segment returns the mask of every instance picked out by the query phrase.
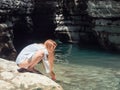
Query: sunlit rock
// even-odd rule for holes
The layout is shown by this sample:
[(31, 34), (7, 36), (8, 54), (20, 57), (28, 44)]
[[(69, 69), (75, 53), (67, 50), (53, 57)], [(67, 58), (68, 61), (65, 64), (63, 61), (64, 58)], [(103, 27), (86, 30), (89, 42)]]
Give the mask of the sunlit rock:
[(44, 75), (33, 73), (27, 72), (21, 73), (17, 72), (17, 69), (20, 67), (16, 67), (18, 66), (14, 63), (16, 62), (9, 61), (2, 59), (0, 59), (0, 63), (1, 61), (0, 66), (0, 88), (1, 90), (5, 89), (6, 90), (24, 90), (26, 89), (31, 90), (35, 89), (50, 90), (63, 90), (63, 88), (58, 84), (54, 81), (52, 80), (48, 77)]

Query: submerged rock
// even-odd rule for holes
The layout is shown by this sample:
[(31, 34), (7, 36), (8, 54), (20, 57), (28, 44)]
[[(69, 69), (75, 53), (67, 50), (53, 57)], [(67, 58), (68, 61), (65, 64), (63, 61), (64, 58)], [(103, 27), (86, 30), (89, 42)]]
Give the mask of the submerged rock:
[(20, 73), (16, 70), (20, 68), (15, 64), (15, 62), (4, 60), (6, 59), (0, 59), (0, 63), (1, 61), (0, 66), (0, 90), (14, 90), (12, 89), (17, 90), (39, 90), (37, 89), (42, 90), (63, 90), (61, 86), (49, 78), (45, 76), (40, 74), (26, 72), (22, 73)]

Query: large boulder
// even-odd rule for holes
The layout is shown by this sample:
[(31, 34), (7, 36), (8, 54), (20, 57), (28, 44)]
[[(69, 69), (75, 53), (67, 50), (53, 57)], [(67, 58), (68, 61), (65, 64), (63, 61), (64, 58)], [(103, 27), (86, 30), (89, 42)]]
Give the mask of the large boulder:
[(0, 58), (6, 58), (4, 59), (14, 60), (16, 56), (16, 50), (13, 44), (13, 35), (14, 37), (13, 33), (13, 29), (12, 28), (11, 29), (12, 25), (8, 20), (6, 23), (0, 23)]
[(61, 86), (49, 78), (43, 75), (34, 73), (27, 72), (21, 73), (20, 73), (16, 70), (20, 68), (15, 64), (15, 62), (4, 60), (6, 59), (0, 59), (0, 63), (1, 61), (0, 66), (0, 90), (63, 90)]
[[(13, 40), (15, 35), (12, 33), (16, 31), (14, 31), (14, 27), (18, 21), (19, 22), (20, 22), (21, 19), (25, 19), (24, 20), (22, 23), (27, 24), (25, 25), (31, 28), (32, 24), (31, 18), (30, 15), (32, 13), (34, 5), (33, 4), (32, 0), (0, 0), (0, 58), (9, 59), (9, 60), (13, 60), (17, 57), (16, 56), (17, 53), (13, 43)], [(21, 23), (19, 23), (17, 23), (19, 24)], [(25, 22), (27, 23), (24, 23)]]

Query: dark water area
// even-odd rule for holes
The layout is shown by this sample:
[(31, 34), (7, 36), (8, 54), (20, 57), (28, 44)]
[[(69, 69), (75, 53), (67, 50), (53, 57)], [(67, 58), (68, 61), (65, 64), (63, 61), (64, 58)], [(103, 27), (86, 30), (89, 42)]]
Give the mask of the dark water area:
[(79, 45), (75, 44), (61, 44), (63, 43), (59, 44), (56, 50), (56, 60), (55, 69), (57, 77), (57, 81), (56, 82), (60, 84), (64, 89), (65, 90), (120, 90), (120, 54), (118, 53), (106, 51), (99, 48), (93, 47), (80, 47)]

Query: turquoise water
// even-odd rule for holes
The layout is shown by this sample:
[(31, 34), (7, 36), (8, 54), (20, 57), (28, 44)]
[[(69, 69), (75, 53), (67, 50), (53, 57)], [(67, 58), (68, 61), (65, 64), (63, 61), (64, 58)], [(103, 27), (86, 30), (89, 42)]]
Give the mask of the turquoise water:
[(65, 90), (120, 90), (120, 54), (118, 53), (112, 53), (108, 52), (95, 48), (82, 48), (75, 44), (59, 44), (56, 50), (56, 54), (55, 71), (57, 76), (57, 80), (56, 82), (60, 84), (64, 89)]

